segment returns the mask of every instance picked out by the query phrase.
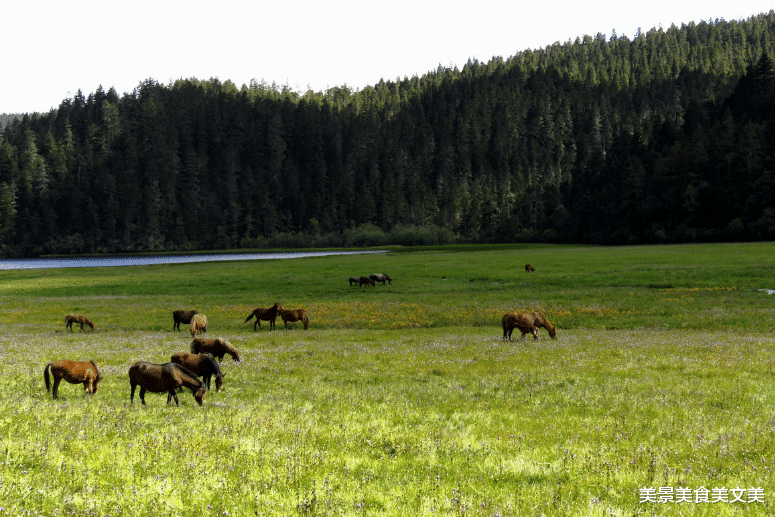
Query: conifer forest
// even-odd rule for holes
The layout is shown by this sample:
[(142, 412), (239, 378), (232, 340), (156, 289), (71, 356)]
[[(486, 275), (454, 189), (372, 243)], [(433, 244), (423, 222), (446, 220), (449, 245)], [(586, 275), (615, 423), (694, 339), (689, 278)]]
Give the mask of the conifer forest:
[(774, 240), (775, 231), (775, 10), (743, 20), (718, 20), (640, 31), (632, 37), (598, 34), (482, 62), (471, 59), (461, 69), (440, 67), (422, 76), (385, 81), (356, 90), (345, 86), (303, 93), (257, 80), (238, 88), (232, 81), (183, 79), (164, 85), (149, 78), (121, 96), (113, 89), (77, 94), (51, 111), (6, 118), (0, 136), (0, 255), (21, 257), (55, 253), (95, 253), (284, 247), (311, 247), (514, 242), (555, 242), (609, 244)]

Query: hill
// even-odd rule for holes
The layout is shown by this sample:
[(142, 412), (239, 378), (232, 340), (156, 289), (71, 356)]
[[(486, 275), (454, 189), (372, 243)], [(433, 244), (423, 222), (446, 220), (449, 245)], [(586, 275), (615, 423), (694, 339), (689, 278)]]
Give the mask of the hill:
[(640, 32), (633, 38), (595, 35), (483, 63), (472, 59), (461, 69), (441, 68), (424, 76), (377, 84), (355, 92), (343, 86), (305, 94), (257, 82), (238, 88), (230, 81), (183, 79), (165, 86), (148, 79), (121, 97), (113, 90), (75, 95), (47, 114), (27, 115), (8, 124), (0, 142), (0, 253), (22, 255), (45, 253), (150, 251), (275, 246), (322, 246), (470, 242), (560, 241), (614, 244), (772, 239), (775, 235), (775, 151), (773, 129), (775, 11), (740, 21), (714, 21)]

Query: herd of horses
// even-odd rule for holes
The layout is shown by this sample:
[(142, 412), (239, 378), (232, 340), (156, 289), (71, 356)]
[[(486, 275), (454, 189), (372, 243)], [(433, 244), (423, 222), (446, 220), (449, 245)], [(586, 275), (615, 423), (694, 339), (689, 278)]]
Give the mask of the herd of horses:
[[(173, 330), (180, 330), (180, 324), (189, 325), (193, 340), (190, 346), (190, 352), (180, 352), (172, 355), (169, 362), (161, 364), (138, 361), (129, 368), (130, 404), (134, 401), (135, 388), (140, 387), (139, 398), (145, 406), (145, 392), (167, 393), (167, 405), (173, 400), (179, 404), (176, 391), (180, 388), (190, 389), (196, 402), (202, 406), (214, 376), (217, 393), (222, 390), (225, 375), (219, 365), (228, 353), (236, 363), (242, 362), (242, 354), (229, 342), (221, 338), (207, 339), (198, 336), (207, 332), (209, 324), (206, 316), (196, 310), (174, 310), (173, 315)], [(94, 361), (59, 360), (46, 364), (44, 371), (44, 380), (47, 392), (51, 391), (54, 399), (58, 399), (58, 386), (63, 379), (72, 384), (83, 384), (85, 393), (90, 396), (97, 392), (102, 376)], [(514, 329), (520, 330), (523, 339), (529, 333), (537, 341), (539, 328), (545, 328), (552, 339), (556, 339), (556, 328), (540, 312), (518, 313), (505, 313), (502, 319), (503, 340), (511, 340)], [(309, 328), (309, 318), (305, 309), (287, 310), (278, 302), (268, 308), (257, 307), (245, 320), (244, 324), (255, 318), (254, 331), (261, 327), (261, 320), (269, 322), (269, 329), (274, 330), (278, 315), (284, 322), (286, 331), (289, 323), (302, 322), (305, 330)], [(373, 274), (369, 276), (350, 277), (350, 285), (368, 285), (375, 286), (377, 282), (392, 284), (392, 280), (387, 274)], [(94, 323), (84, 316), (77, 314), (68, 314), (65, 319), (67, 329), (72, 332), (72, 324), (79, 324), (82, 332), (84, 324), (95, 329)], [(534, 268), (529, 263), (525, 267), (525, 272), (535, 272)], [(53, 387), (49, 375), (53, 376)]]
[(387, 274), (381, 273), (376, 273), (368, 276), (352, 277), (349, 278), (349, 282), (350, 286), (357, 285), (355, 286), (362, 287), (365, 285), (371, 285), (373, 288), (380, 281), (384, 286), (386, 282), (390, 285), (392, 285), (392, 280)]

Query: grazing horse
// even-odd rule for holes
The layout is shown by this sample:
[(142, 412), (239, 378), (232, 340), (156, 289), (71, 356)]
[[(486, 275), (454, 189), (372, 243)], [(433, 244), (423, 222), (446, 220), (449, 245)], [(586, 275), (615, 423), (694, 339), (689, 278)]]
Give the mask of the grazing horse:
[(502, 317), (503, 335), (503, 340), (511, 339), (512, 331), (516, 328), (521, 331), (523, 340), (525, 335), (529, 333), (533, 335), (536, 340), (538, 339), (537, 330), (536, 326), (533, 323), (532, 317), (521, 313), (507, 313)]
[(47, 392), (51, 389), (49, 374), (49, 370), (54, 378), (53, 389), (52, 391), (54, 400), (58, 398), (58, 388), (61, 381), (63, 379), (72, 384), (78, 384), (83, 383), (86, 394), (93, 394), (97, 392), (102, 376), (93, 361), (84, 362), (67, 360), (60, 360), (47, 364), (44, 369), (44, 379)]
[(353, 285), (359, 286), (360, 282), (359, 278), (357, 277), (350, 277), (349, 280), (350, 286), (354, 286)]
[(180, 332), (180, 324), (190, 324), (192, 318), (195, 314), (199, 314), (197, 310), (186, 310), (188, 311), (180, 310), (176, 310), (172, 312), (173, 316), (174, 323), (173, 330), (176, 329)]
[(270, 330), (275, 330), (275, 322), (278, 314), (278, 310), (283, 309), (278, 301), (271, 308), (256, 308), (246, 319), (244, 323), (246, 323), (254, 317), (257, 319), (254, 323), (254, 332), (257, 326), (261, 328), (260, 320), (269, 321)]
[(385, 285), (386, 280), (391, 286), (392, 284), (392, 279), (386, 274), (372, 274), (368, 277), (376, 283), (377, 282), (382, 282), (382, 285)]
[(368, 284), (372, 286), (375, 286), (375, 282), (368, 277), (362, 276), (359, 279), (360, 288), (361, 287), (367, 284)]
[(285, 329), (288, 330), (288, 322), (294, 323), (293, 322), (301, 321), (303, 324), (305, 330), (308, 330), (309, 324), (309, 318), (306, 310), (302, 309), (289, 310), (281, 309), (279, 313), (285, 324)]
[(193, 314), (190, 325), (190, 330), (192, 337), (196, 337), (199, 333), (203, 334), (207, 332), (209, 325), (209, 323), (207, 318), (204, 314), (198, 313), (194, 315)]
[(168, 393), (167, 404), (174, 398), (176, 405), (180, 404), (175, 390), (180, 387), (186, 387), (191, 389), (194, 398), (199, 405), (203, 405), (207, 388), (204, 382), (195, 374), (189, 370), (177, 364), (171, 362), (162, 364), (156, 364), (138, 361), (129, 368), (129, 379), (131, 388), (130, 403), (133, 403), (136, 385), (140, 386), (139, 396), (142, 404), (146, 404), (144, 397), (146, 391), (157, 393)]
[[(546, 329), (550, 335), (551, 339), (556, 340), (556, 328), (545, 318), (543, 314), (537, 312), (533, 312), (525, 315), (531, 319), (531, 320), (536, 329), (542, 327)], [(524, 338), (524, 333), (522, 337)]]
[(221, 338), (212, 339), (196, 338), (191, 342), (190, 351), (193, 354), (211, 353), (220, 363), (225, 355), (230, 354), (235, 363), (239, 363), (242, 361), (242, 357), (239, 351), (227, 341)]
[(72, 333), (73, 331), (73, 323), (80, 324), (81, 331), (85, 330), (84, 329), (84, 324), (88, 325), (92, 329), (94, 329), (94, 323), (84, 316), (76, 314), (68, 314), (65, 319), (66, 323), (66, 330), (68, 327)]
[(206, 353), (192, 354), (184, 352), (180, 352), (171, 356), (171, 362), (179, 365), (191, 371), (202, 378), (206, 385), (210, 391), (211, 379), (215, 375), (217, 392), (222, 391), (223, 379), (226, 374), (222, 372), (219, 365), (211, 353)]
[(525, 267), (525, 271), (531, 273), (531, 272), (535, 272), (535, 268), (529, 264), (526, 264)]

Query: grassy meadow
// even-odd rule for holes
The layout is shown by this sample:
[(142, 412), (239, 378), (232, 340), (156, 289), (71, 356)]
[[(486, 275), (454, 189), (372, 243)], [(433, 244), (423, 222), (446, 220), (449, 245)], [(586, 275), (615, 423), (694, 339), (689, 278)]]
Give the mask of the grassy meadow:
[[(401, 250), (383, 254), (135, 267), (0, 271), (0, 515), (150, 516), (355, 515), (607, 516), (612, 515), (775, 515), (775, 297), (759, 289), (775, 289), (775, 243), (636, 247), (502, 246)], [(167, 405), (165, 394), (146, 393), (147, 407), (129, 400), (128, 367), (137, 360), (165, 363), (174, 352), (189, 350), (190, 333), (172, 331), (171, 310), (197, 308), (211, 320), (207, 337), (226, 337), (246, 357), (240, 365), (224, 358), (225, 391), (208, 393), (205, 406), (197, 406), (189, 390), (179, 393), (180, 406)], [(42, 374), (45, 364), (58, 359), (95, 360), (104, 377), (97, 394), (86, 398), (81, 385), (60, 384), (58, 401), (46, 393)], [(540, 328), (540, 340), (503, 341), (500, 320), (505, 312), (538, 310), (559, 328), (557, 341)], [(243, 322), (255, 307), (269, 307), (277, 300), (287, 308), (307, 308), (311, 322), (308, 332), (297, 322), (286, 332), (280, 319), (275, 332)], [(349, 287), (348, 277), (388, 272), (393, 286)], [(96, 330), (65, 332), (64, 316), (72, 312), (85, 314), (97, 324)], [(707, 489), (709, 502), (694, 502)], [(531, 263), (537, 272), (525, 273), (524, 264)]]

